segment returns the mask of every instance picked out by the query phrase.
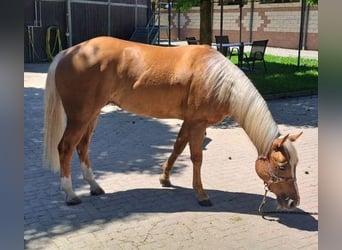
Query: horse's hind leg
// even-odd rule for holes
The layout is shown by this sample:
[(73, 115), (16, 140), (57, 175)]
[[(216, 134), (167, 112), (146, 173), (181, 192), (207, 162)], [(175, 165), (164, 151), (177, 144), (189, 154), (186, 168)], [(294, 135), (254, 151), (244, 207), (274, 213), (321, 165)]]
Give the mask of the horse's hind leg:
[(80, 162), (82, 169), (83, 178), (90, 186), (90, 191), (91, 195), (100, 195), (105, 193), (104, 191), (98, 184), (95, 180), (94, 177), (90, 162), (88, 150), (95, 127), (97, 122), (97, 118), (96, 118), (92, 121), (91, 121), (81, 140), (77, 146), (77, 150)]
[(181, 128), (179, 133), (178, 134), (173, 150), (170, 156), (167, 161), (163, 164), (163, 172), (160, 177), (159, 179), (162, 186), (167, 187), (167, 186), (171, 186), (171, 183), (169, 178), (170, 174), (170, 172), (174, 164), (174, 163), (178, 157), (183, 151), (189, 139), (189, 133), (187, 123), (184, 121)]
[(69, 205), (73, 205), (81, 203), (81, 201), (74, 192), (72, 187), (71, 172), (71, 162), (72, 156), (76, 146), (79, 142), (84, 132), (87, 127), (87, 122), (68, 119), (66, 128), (63, 135), (62, 139), (58, 145), (58, 149), (60, 158), (60, 166), (61, 172), (60, 170), (61, 180), (61, 189), (65, 192), (66, 196), (66, 203)]

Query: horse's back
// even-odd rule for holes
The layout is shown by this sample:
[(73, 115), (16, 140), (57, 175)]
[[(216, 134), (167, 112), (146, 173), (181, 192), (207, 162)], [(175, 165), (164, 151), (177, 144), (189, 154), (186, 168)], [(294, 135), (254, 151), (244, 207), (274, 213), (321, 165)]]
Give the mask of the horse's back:
[(190, 59), (191, 60), (196, 61), (204, 55), (210, 52), (217, 51), (206, 45), (197, 45), (170, 47), (151, 45), (135, 42), (119, 39), (112, 37), (103, 36), (101, 37), (97, 37), (73, 46), (64, 51), (64, 60), (71, 60), (74, 64), (73, 66), (81, 70), (82, 69), (90, 68), (97, 64), (110, 61), (114, 61), (118, 62), (123, 59), (125, 55), (135, 54), (135, 60), (138, 56), (147, 63), (156, 66), (171, 66), (176, 63), (178, 64), (182, 64), (182, 60), (187, 59), (186, 65)]
[(88, 108), (99, 109), (107, 103), (112, 102), (130, 112), (161, 118), (183, 118), (187, 105), (190, 87), (195, 79), (199, 85), (197, 75), (202, 74), (206, 56), (216, 51), (207, 46), (160, 47), (127, 41), (110, 37), (98, 37), (74, 46), (64, 51), (64, 56), (57, 67), (56, 76), (56, 84), (64, 102), (71, 112), (77, 112), (86, 103)]

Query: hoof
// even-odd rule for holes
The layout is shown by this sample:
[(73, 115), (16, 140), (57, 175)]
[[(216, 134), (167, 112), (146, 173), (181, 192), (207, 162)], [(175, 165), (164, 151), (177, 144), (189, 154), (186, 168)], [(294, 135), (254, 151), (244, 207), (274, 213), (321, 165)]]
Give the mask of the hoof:
[(66, 201), (66, 203), (69, 207), (70, 206), (76, 205), (82, 203), (81, 199), (77, 197), (75, 197), (71, 199)]
[(96, 188), (95, 190), (91, 190), (90, 193), (90, 194), (95, 196), (105, 194), (105, 191), (100, 187)]
[(164, 180), (160, 179), (160, 183), (162, 187), (171, 187), (172, 186), (170, 181), (168, 180)]
[(208, 207), (213, 205), (211, 201), (209, 200), (211, 199), (206, 199), (208, 200), (204, 200), (198, 201), (199, 205), (203, 206)]

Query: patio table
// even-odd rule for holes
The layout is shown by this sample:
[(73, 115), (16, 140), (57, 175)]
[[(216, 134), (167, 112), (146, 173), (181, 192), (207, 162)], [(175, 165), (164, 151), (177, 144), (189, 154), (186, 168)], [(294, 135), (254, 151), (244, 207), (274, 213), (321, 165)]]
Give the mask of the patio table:
[(220, 46), (225, 47), (229, 47), (227, 48), (234, 47), (239, 47), (238, 60), (238, 66), (241, 67), (242, 67), (244, 51), (244, 47), (247, 46), (251, 46), (252, 44), (252, 42), (237, 42), (233, 43), (227, 43), (217, 44), (219, 48)]

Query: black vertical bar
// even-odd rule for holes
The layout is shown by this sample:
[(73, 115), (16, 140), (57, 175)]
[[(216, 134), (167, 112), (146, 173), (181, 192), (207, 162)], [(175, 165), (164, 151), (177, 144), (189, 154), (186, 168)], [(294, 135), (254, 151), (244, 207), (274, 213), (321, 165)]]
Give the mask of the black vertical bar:
[[(220, 35), (222, 38), (223, 34), (223, 0), (220, 0), (220, 6), (221, 4), (220, 9)], [(221, 37), (220, 42), (220, 47), (219, 47), (221, 52), (223, 52), (222, 42), (223, 42)]]
[(223, 36), (223, 0), (220, 0), (220, 6), (221, 4), (220, 8), (221, 6), (220, 19), (220, 36)]
[(171, 46), (171, 2), (172, 1), (168, 0), (168, 45)]
[(306, 2), (306, 0), (302, 0), (301, 11), (300, 18), (301, 16), (300, 23), (300, 28), (299, 39), (298, 52), (297, 67), (301, 66), (300, 65), (300, 59), (302, 46), (303, 40), (303, 32), (304, 18), (304, 14)]
[(160, 3), (158, 0), (158, 30), (159, 28), (158, 37), (158, 45), (160, 45), (160, 30), (161, 32), (160, 27)]
[(249, 41), (252, 42), (253, 36), (253, 24), (254, 18), (253, 20), (254, 16), (254, 0), (252, 0), (251, 3), (251, 10), (250, 25), (250, 34)]
[(239, 6), (240, 10), (240, 17), (239, 24), (240, 28), (239, 39), (240, 44), (242, 39), (241, 38), (242, 26), (241, 28), (242, 20), (242, 7), (243, 5), (242, 0), (239, 1), (241, 1)]

